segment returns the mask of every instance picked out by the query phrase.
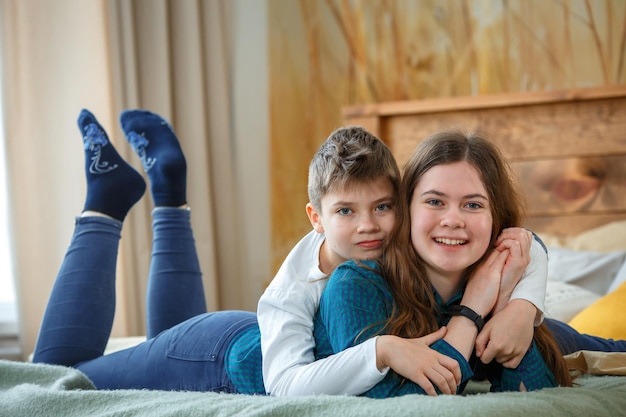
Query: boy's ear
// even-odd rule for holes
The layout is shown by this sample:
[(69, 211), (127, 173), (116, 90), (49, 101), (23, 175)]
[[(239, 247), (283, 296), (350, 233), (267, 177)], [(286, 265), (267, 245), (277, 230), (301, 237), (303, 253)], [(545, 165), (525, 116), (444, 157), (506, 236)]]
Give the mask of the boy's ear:
[(318, 233), (324, 233), (324, 229), (322, 224), (321, 221), (321, 216), (313, 206), (311, 203), (307, 203), (306, 208), (307, 215), (312, 225), (314, 230)]

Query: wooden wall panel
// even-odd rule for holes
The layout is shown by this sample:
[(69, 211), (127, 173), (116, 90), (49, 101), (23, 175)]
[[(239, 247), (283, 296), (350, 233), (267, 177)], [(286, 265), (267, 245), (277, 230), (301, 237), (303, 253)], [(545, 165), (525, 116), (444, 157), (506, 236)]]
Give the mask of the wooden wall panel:
[(530, 229), (538, 232), (539, 234), (544, 233), (557, 236), (575, 236), (587, 230), (617, 221), (622, 221), (626, 220), (626, 213), (619, 213), (617, 214), (605, 214), (588, 216), (583, 214), (579, 215), (547, 216), (529, 217), (525, 224)]
[(620, 213), (626, 213), (626, 155), (584, 158), (549, 159), (536, 161), (516, 162), (511, 164), (519, 179), (521, 187), (528, 201), (528, 216), (550, 216), (569, 215), (575, 213), (599, 214)]
[(403, 164), (413, 151), (416, 141), (438, 131), (454, 128), (469, 130), (479, 129), (488, 134), (511, 160), (615, 154), (626, 149), (626, 86), (609, 86), (600, 88), (576, 89), (572, 94), (565, 91), (488, 95), (476, 97), (462, 97), (454, 99), (434, 99), (403, 103), (399, 102), (372, 106), (352, 106), (344, 109), (344, 121), (351, 124), (366, 117), (372, 118), (374, 113), (378, 115), (378, 129), (374, 131), (393, 148), (399, 163)]

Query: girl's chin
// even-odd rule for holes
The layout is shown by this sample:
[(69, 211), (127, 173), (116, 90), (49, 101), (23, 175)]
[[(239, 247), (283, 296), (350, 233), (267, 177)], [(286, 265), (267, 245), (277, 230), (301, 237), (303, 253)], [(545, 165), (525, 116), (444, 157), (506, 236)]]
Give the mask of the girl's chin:
[(452, 260), (447, 260), (443, 262), (439, 262), (435, 263), (435, 267), (441, 271), (447, 274), (462, 274), (467, 268), (474, 263), (465, 262), (458, 259)]
[(480, 259), (480, 256), (476, 256), (475, 251), (468, 251), (469, 248), (457, 247), (444, 247), (444, 250), (439, 252), (434, 260), (442, 266), (448, 265), (452, 268), (455, 268), (461, 270), (466, 268), (472, 265)]

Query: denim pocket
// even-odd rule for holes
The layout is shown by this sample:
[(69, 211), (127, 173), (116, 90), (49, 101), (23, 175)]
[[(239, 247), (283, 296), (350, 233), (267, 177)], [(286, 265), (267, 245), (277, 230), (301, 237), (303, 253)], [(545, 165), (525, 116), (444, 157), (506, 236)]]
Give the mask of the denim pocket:
[(174, 359), (193, 361), (216, 361), (222, 358), (233, 337), (256, 321), (256, 314), (251, 312), (237, 311), (219, 311), (200, 315), (192, 318), (172, 328), (171, 335), (167, 350), (167, 356)]

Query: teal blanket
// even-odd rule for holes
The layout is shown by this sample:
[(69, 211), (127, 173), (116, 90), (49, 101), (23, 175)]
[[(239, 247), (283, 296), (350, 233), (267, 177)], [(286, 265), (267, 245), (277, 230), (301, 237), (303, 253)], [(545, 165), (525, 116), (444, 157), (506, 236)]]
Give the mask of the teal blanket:
[(389, 416), (400, 417), (404, 416), (455, 417), (463, 416), (552, 417), (626, 416), (626, 377), (612, 376), (587, 376), (578, 380), (579, 386), (572, 388), (552, 388), (530, 393), (485, 393), (482, 384), (475, 384), (468, 395), (431, 397), (415, 395), (379, 400), (356, 397), (332, 396), (317, 396), (281, 398), (228, 394), (139, 390), (97, 391), (83, 374), (75, 370), (62, 367), (0, 360), (0, 416), (15, 417), (58, 416), (144, 416), (148, 417), (171, 416), (305, 416), (327, 416), (337, 417), (367, 416), (378, 417)]

